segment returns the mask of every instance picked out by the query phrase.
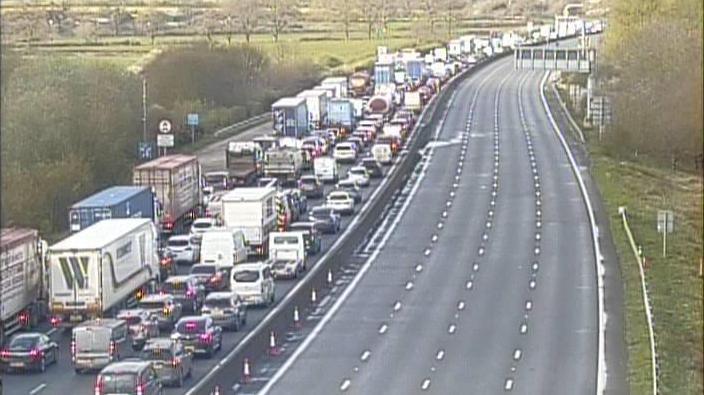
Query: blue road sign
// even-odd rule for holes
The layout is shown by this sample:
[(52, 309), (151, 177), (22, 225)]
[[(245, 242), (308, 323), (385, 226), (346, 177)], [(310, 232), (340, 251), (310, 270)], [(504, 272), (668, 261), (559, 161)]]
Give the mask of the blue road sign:
[(154, 146), (154, 142), (139, 142), (138, 147), (138, 155), (140, 160), (149, 160), (153, 159), (156, 151)]
[(199, 114), (195, 113), (189, 113), (187, 116), (187, 125), (190, 126), (198, 126), (199, 122)]

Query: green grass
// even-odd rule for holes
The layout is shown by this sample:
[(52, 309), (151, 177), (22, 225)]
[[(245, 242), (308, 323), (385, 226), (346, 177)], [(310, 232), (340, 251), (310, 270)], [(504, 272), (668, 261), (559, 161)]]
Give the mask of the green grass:
[[(619, 255), (625, 290), (626, 335), (629, 362), (628, 373), (631, 394), (649, 394), (651, 385), (649, 341), (637, 264), (630, 248), (618, 214), (618, 206), (626, 206), (636, 242), (642, 245), (644, 254), (651, 261), (651, 268), (645, 272), (654, 315), (656, 344), (660, 367), (659, 385), (661, 394), (699, 394), (703, 392), (702, 375), (704, 370), (702, 350), (702, 279), (698, 276), (699, 260), (702, 254), (702, 178), (693, 175), (677, 173), (645, 163), (623, 162), (607, 156), (599, 146), (593, 143), (590, 147), (593, 164), (593, 174), (602, 192), (611, 221), (611, 229)], [(656, 232), (656, 215), (658, 209), (672, 209), (675, 214), (675, 232), (668, 237), (668, 258), (662, 258), (662, 236)], [(596, 136), (591, 133), (591, 141), (596, 141)]]

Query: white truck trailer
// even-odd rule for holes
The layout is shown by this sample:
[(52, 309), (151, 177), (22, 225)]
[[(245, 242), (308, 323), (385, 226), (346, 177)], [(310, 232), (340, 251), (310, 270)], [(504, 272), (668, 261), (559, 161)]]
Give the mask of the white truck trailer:
[(59, 242), (48, 249), (49, 280), (50, 286), (49, 306), (52, 315), (51, 322), (54, 326), (69, 327), (89, 319), (107, 316), (113, 316), (118, 310), (136, 305), (137, 300), (149, 290), (159, 278), (159, 259), (157, 253), (158, 233), (155, 225), (150, 219), (135, 218), (105, 219)]
[(268, 256), (268, 244), (269, 234), (275, 229), (277, 216), (275, 206), (276, 188), (269, 186), (253, 188), (237, 188), (229, 192), (222, 197), (222, 218), (224, 226), (232, 232), (240, 230), (244, 233), (249, 255)]
[(46, 303), (48, 286), (43, 254), (47, 248), (46, 242), (40, 239), (37, 231), (32, 229), (14, 228), (3, 228), (0, 233), (0, 345), (4, 344), (7, 337), (18, 330), (25, 328), (30, 328), (38, 323), (46, 311)]

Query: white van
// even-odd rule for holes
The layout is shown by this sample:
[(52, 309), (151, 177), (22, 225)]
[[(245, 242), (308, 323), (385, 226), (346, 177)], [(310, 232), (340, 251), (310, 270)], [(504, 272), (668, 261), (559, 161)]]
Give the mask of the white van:
[(393, 155), (392, 150), (389, 144), (376, 144), (371, 148), (372, 155), (378, 162), (382, 164), (387, 165), (391, 164), (393, 160)]
[(274, 303), (275, 299), (275, 285), (270, 265), (265, 262), (257, 262), (255, 263), (246, 263), (240, 264), (234, 267), (231, 272), (230, 290), (241, 296), (246, 305), (264, 305), (268, 306)]
[(225, 228), (213, 228), (202, 234), (200, 254), (200, 263), (214, 264), (221, 266), (231, 267), (239, 263), (244, 262), (247, 258), (247, 248), (245, 243), (244, 234), (241, 230), (230, 231)]
[(334, 158), (328, 157), (319, 157), (314, 160), (314, 173), (316, 177), (323, 182), (337, 182), (338, 178), (338, 171), (339, 171), (337, 162)]
[(306, 253), (306, 246), (303, 232), (271, 232), (269, 240), (269, 258), (273, 266), (272, 270), (275, 277), (291, 277), (296, 278), (299, 273), (307, 270)]

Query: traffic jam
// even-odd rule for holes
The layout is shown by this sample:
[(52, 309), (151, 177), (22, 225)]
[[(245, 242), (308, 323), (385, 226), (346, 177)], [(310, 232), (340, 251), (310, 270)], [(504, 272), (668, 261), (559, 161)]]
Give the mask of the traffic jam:
[(133, 167), (132, 184), (109, 187), (73, 204), (67, 213), (70, 234), (49, 246), (34, 229), (2, 228), (2, 326), (0, 330), (0, 362), (7, 391), (9, 384), (31, 381), (31, 393), (153, 394), (173, 391), (167, 387), (187, 387), (217, 364), (217, 355), (231, 350), (310, 269), (316, 265), (391, 171), (415, 128), (419, 114), (449, 78), (487, 56), (481, 40), (472, 38), (471, 50), (449, 55), (446, 48), (437, 48), (426, 55), (409, 48), (393, 54), (380, 46), (373, 72), (360, 71), (348, 76), (325, 78), (318, 86), (272, 103), (272, 133), (245, 139), (235, 136), (228, 141), (224, 155), (224, 168), (203, 170), (196, 155), (169, 154)]

